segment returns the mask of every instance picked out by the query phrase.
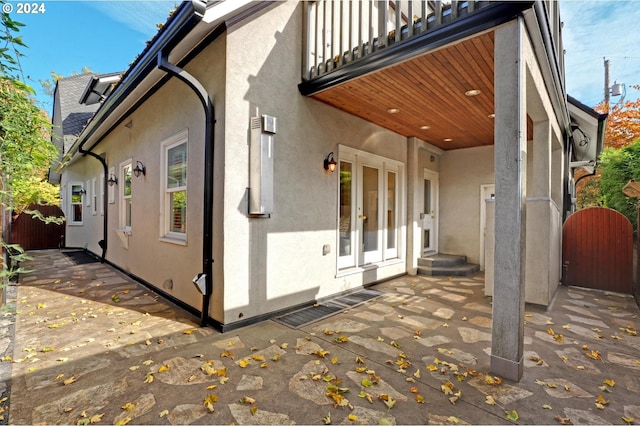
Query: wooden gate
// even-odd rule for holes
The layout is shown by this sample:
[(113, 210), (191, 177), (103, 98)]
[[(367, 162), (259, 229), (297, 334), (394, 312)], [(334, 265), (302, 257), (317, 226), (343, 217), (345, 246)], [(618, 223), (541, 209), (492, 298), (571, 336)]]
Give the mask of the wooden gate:
[[(43, 221), (26, 213), (22, 213), (13, 219), (11, 226), (11, 243), (18, 244), (25, 250), (46, 249), (57, 248), (64, 245), (65, 227), (65, 223), (59, 224), (51, 223), (47, 224)], [(50, 206), (32, 205), (27, 209), (32, 210), (37, 210), (45, 217), (64, 217), (62, 210), (56, 206)]]
[(633, 295), (633, 232), (632, 225), (626, 217), (615, 210), (599, 207), (593, 207), (576, 212), (569, 217), (563, 227), (563, 242), (562, 247), (563, 269), (563, 284), (612, 291)]

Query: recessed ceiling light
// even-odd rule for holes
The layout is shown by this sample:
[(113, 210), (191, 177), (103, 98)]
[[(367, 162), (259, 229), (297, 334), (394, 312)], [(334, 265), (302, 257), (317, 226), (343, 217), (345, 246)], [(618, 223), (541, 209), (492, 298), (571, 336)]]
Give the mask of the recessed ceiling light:
[(495, 118), (495, 114), (493, 113), (489, 114), (488, 113), (488, 118), (492, 118), (491, 119)]
[(396, 114), (400, 112), (400, 109), (396, 108), (391, 108), (387, 109), (387, 112), (391, 114)]
[(444, 142), (450, 142), (454, 139), (448, 138), (443, 139)]
[(423, 125), (419, 127), (421, 128), (419, 129), (424, 130), (428, 130), (432, 127), (428, 125)]
[(481, 91), (477, 89), (473, 89), (465, 92), (465, 96), (471, 97), (479, 95), (481, 92)]

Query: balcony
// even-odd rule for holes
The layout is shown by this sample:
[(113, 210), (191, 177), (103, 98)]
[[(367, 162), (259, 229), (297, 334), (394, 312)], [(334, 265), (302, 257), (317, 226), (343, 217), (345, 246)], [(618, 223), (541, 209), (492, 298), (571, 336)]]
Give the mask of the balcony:
[(449, 2), (437, 1), (362, 1), (336, 0), (307, 2), (307, 49), (302, 79), (306, 80), (315, 78), (348, 63), (362, 59), (371, 54), (387, 47), (451, 23), (488, 5), (489, 1), (453, 1)]
[(557, 2), (541, 1), (502, 2), (488, 1), (357, 1), (336, 0), (306, 2), (305, 7), (301, 93), (407, 137), (416, 137), (444, 150), (492, 145), (494, 132), (494, 75), (495, 61), (494, 28), (523, 16), (540, 63), (548, 65), (548, 91), (559, 93), (558, 99), (564, 99), (564, 67)]

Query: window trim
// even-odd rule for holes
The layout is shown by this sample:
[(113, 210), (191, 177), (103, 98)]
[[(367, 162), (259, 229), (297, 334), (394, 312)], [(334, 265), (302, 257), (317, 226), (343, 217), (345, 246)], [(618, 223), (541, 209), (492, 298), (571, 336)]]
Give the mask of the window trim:
[(99, 199), (98, 200), (97, 183), (97, 179), (95, 176), (91, 181), (91, 195), (92, 199), (91, 204), (91, 212), (93, 216), (96, 216), (98, 212), (98, 208), (97, 210)]
[[(168, 168), (168, 150), (184, 144), (186, 148), (186, 158), (187, 176), (189, 167), (189, 147), (188, 130), (185, 129), (166, 139), (161, 144), (161, 162), (161, 169), (160, 199), (161, 199), (159, 216), (160, 224), (160, 240), (165, 242), (182, 245), (187, 245), (187, 235), (188, 231), (183, 233), (171, 231), (171, 217), (170, 194), (174, 192), (183, 191), (187, 192), (187, 204), (186, 213), (188, 210), (188, 178), (185, 186), (174, 188), (167, 188)], [(188, 212), (184, 215), (188, 217)]]
[[(81, 193), (79, 194), (81, 198), (79, 202), (73, 202), (73, 195), (74, 187), (80, 187), (80, 189), (84, 189), (83, 183), (78, 181), (79, 182), (70, 182), (69, 184), (68, 201), (69, 199), (68, 206), (69, 210), (68, 215), (68, 225), (73, 226), (82, 226), (84, 219), (84, 205), (85, 201), (84, 198), (86, 194)], [(81, 220), (77, 221), (74, 220), (74, 206), (79, 205), (81, 210)]]
[(131, 195), (125, 195), (126, 182), (125, 177), (125, 169), (128, 167), (131, 171), (132, 178), (133, 176), (132, 172), (133, 168), (133, 162), (132, 157), (120, 163), (119, 168), (119, 175), (118, 179), (119, 187), (119, 197), (120, 229), (130, 233), (132, 229), (132, 211), (130, 216), (131, 223), (127, 225), (126, 220), (127, 211), (126, 210), (127, 204), (126, 200), (131, 200), (131, 205), (133, 201), (133, 177), (131, 180)]

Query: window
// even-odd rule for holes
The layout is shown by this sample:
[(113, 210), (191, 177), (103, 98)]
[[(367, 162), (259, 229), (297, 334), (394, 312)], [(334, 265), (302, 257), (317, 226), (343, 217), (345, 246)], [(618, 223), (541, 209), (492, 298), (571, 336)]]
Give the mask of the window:
[(68, 216), (70, 218), (69, 223), (71, 225), (83, 225), (83, 206), (85, 191), (81, 183), (74, 183), (76, 184), (71, 184), (70, 188), (71, 192), (69, 197), (70, 201), (69, 205), (71, 210)]
[(104, 173), (101, 173), (99, 177), (100, 198), (100, 213), (103, 217), (105, 208), (104, 204), (105, 186), (105, 177)]
[(125, 230), (131, 230), (132, 222), (132, 161), (128, 160), (120, 165), (120, 176), (119, 181), (121, 190), (120, 195), (121, 202), (120, 207), (120, 227)]
[(92, 215), (97, 215), (98, 198), (97, 185), (97, 179), (93, 178), (91, 182), (91, 192), (92, 200), (91, 204), (92, 210)]
[(162, 213), (162, 230), (161, 235), (170, 240), (186, 241), (187, 223), (187, 156), (188, 152), (187, 141), (187, 132), (183, 131), (163, 143), (162, 161), (163, 167), (163, 175), (164, 209)]

